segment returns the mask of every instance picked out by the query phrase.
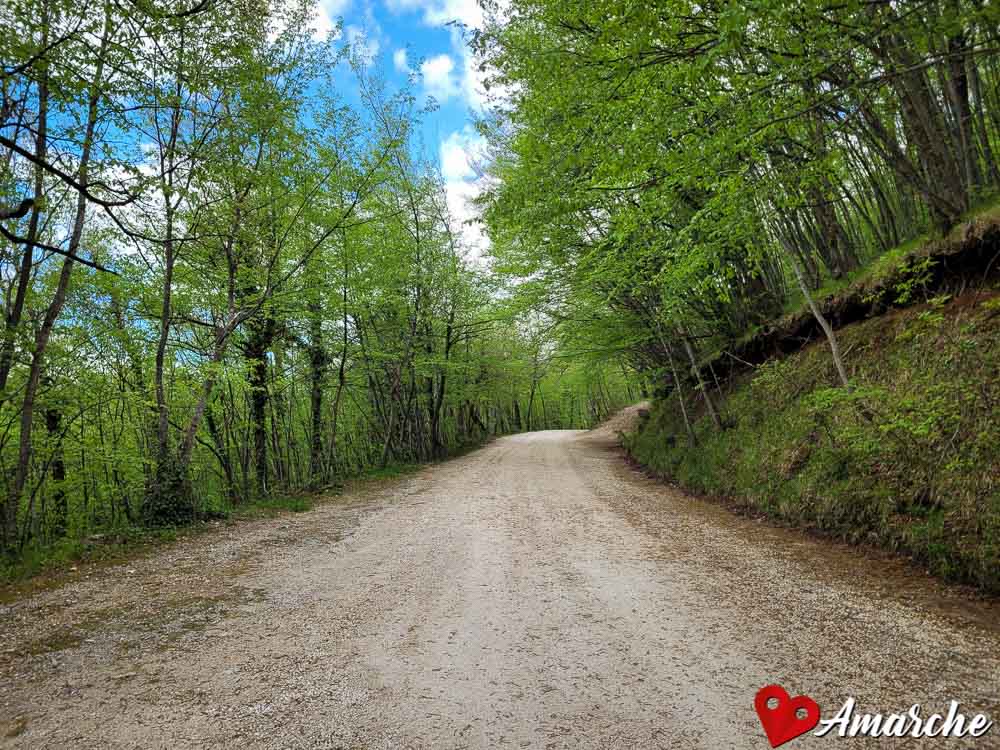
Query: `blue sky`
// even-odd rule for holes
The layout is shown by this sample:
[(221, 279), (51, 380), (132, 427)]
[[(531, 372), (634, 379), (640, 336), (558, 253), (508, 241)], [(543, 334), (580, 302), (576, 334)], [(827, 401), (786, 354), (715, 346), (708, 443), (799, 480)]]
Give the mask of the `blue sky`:
[(480, 77), (455, 21), (472, 29), (482, 24), (482, 12), (475, 0), (318, 0), (314, 20), (316, 32), (321, 35), (333, 28), (338, 18), (343, 18), (345, 36), (354, 41), (366, 44), (374, 62), (391, 86), (403, 87), (410, 76), (415, 80), (415, 92), (422, 103), (432, 96), (439, 107), (426, 115), (422, 131), (426, 155), (438, 163), (446, 184), (449, 208), (473, 254), (480, 254), (486, 242), (478, 228), (462, 225), (475, 214), (467, 203), (479, 190), (474, 167), (483, 143), (472, 127), (473, 116), (482, 109), (484, 98)]

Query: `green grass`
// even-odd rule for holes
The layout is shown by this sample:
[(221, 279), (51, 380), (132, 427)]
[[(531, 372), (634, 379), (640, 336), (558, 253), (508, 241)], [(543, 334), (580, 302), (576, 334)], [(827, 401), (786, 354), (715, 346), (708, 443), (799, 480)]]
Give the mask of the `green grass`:
[[(857, 280), (866, 276), (868, 268), (860, 268), (838, 279), (827, 278), (819, 289), (812, 292), (815, 301), (820, 301), (835, 296), (853, 284)], [(792, 316), (802, 313), (807, 310), (807, 304), (804, 296), (797, 286), (793, 286), (782, 309), (782, 316)]]
[(839, 333), (855, 389), (852, 393), (838, 387), (827, 347), (821, 341), (788, 358), (761, 366), (720, 399), (729, 427), (718, 433), (703, 415), (695, 423), (700, 445), (690, 450), (687, 445), (675, 397), (654, 406), (650, 419), (626, 443), (639, 463), (693, 490), (729, 498), (746, 509), (855, 543), (869, 543), (909, 555), (936, 575), (1000, 593), (1000, 446), (996, 438), (997, 405), (1000, 401), (1000, 326), (996, 325), (1000, 299), (995, 292), (948, 301), (944, 298), (841, 329)]
[(922, 235), (891, 249), (874, 260), (864, 274), (864, 278), (870, 283), (877, 283), (882, 280), (892, 277), (907, 260), (910, 255), (927, 244), (930, 239), (930, 235)]
[(961, 218), (962, 221), (967, 221), (984, 218), (989, 219), (1000, 219), (1000, 190), (994, 190), (983, 195), (976, 201), (971, 209), (963, 214)]
[(365, 478), (374, 480), (395, 478), (401, 476), (412, 473), (422, 468), (426, 464), (412, 463), (397, 463), (387, 465), (386, 467), (369, 469), (362, 476)]
[(149, 529), (133, 526), (126, 526), (109, 533), (78, 538), (67, 537), (54, 544), (45, 546), (28, 545), (22, 552), (21, 556), (13, 561), (0, 558), (0, 584), (13, 584), (22, 583), (40, 575), (67, 571), (81, 564), (113, 564), (152, 548), (173, 542), (186, 533), (196, 533), (199, 527)]

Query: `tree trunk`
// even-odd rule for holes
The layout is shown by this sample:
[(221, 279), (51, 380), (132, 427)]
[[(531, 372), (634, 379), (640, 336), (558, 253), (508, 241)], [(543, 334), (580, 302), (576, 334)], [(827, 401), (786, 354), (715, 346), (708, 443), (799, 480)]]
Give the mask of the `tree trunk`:
[[(977, 194), (981, 186), (977, 149), (973, 129), (973, 121), (969, 98), (969, 81), (967, 71), (968, 45), (964, 30), (960, 30), (948, 39), (948, 92), (955, 118), (956, 144), (958, 148), (959, 162), (962, 168), (966, 191), (971, 195)], [(959, 2), (951, 2), (951, 7), (956, 14), (960, 11)]]
[[(16, 517), (30, 468), (33, 449), (32, 439), (35, 403), (43, 369), (45, 354), (55, 324), (64, 305), (74, 263), (71, 257), (64, 257), (53, 297), (46, 311), (42, 323), (35, 336), (31, 362), (21, 408), (18, 460), (9, 489), (4, 512), (4, 545), (8, 547), (16, 537)], [(110, 12), (106, 17), (94, 75), (89, 94), (87, 121), (81, 148), (76, 180), (82, 189), (77, 192), (75, 216), (67, 249), (70, 254), (75, 254), (79, 248), (83, 234), (87, 205), (85, 191), (88, 184), (88, 172), (98, 113), (98, 104), (103, 83), (104, 61), (110, 30)]]
[(254, 321), (250, 328), (247, 344), (244, 349), (248, 375), (248, 384), (250, 391), (250, 413), (253, 435), (253, 442), (256, 490), (259, 497), (266, 497), (271, 493), (268, 458), (267, 410), (269, 400), (268, 375), (268, 361), (267, 354), (272, 343), (275, 329), (274, 322), (268, 315)]
[(239, 504), (240, 500), (228, 444), (225, 437), (220, 430), (213, 406), (209, 405), (206, 409), (206, 424), (216, 449), (216, 453), (222, 468), (226, 481), (226, 491), (230, 502), (234, 505)]
[(699, 389), (704, 399), (708, 411), (713, 424), (717, 430), (721, 431), (722, 427), (721, 421), (718, 413), (711, 398), (710, 393), (704, 382), (692, 347), (689, 339), (687, 335), (681, 335), (682, 341), (691, 366), (691, 371), (697, 380)]
[(325, 484), (326, 474), (323, 464), (323, 390), (325, 383), (329, 357), (323, 343), (321, 310), (315, 301), (311, 301), (308, 307), (310, 335), (309, 348), (310, 374), (310, 407), (311, 419), (309, 484), (316, 488)]
[(66, 478), (66, 472), (62, 449), (62, 411), (58, 406), (50, 404), (45, 411), (45, 421), (47, 433), (53, 454), (51, 462), (51, 475), (55, 486), (52, 499), (53, 511), (52, 529), (56, 537), (61, 537), (65, 535), (68, 525), (68, 507), (67, 498), (63, 484)]
[(851, 387), (842, 358), (837, 337), (831, 325), (822, 313), (813, 298), (804, 279), (801, 269), (794, 258), (790, 257), (790, 262), (797, 280), (809, 307), (824, 333), (828, 341), (835, 367), (842, 385), (850, 391)]
[[(18, 271), (15, 295), (5, 319), (4, 337), (0, 346), (0, 404), (5, 403), (8, 397), (6, 389), (15, 351), (17, 330), (20, 324), (28, 291), (34, 259), (33, 255), (34, 243), (38, 239), (40, 217), (44, 190), (44, 173), (41, 163), (47, 158), (48, 84), (48, 64), (43, 60), (38, 89), (38, 109), (35, 144), (35, 155), (39, 158), (34, 167), (34, 177), (33, 200), (24, 249)], [(47, 47), (49, 36), (49, 9), (47, 1), (42, 7), (41, 25), (43, 30), (40, 48)]]
[(668, 361), (672, 376), (689, 444), (693, 449), (697, 444), (697, 439), (690, 419), (688, 413), (685, 401), (682, 382), (678, 375), (674, 360), (673, 354), (669, 346), (670, 345), (666, 345)]

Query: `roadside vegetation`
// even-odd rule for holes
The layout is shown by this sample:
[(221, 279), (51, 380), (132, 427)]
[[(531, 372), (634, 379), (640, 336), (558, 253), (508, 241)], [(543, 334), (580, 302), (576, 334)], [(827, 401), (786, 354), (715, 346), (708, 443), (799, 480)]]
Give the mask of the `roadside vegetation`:
[(686, 405), (693, 417), (696, 447), (687, 445), (681, 412), (675, 399), (660, 400), (625, 443), (630, 453), (641, 465), (690, 489), (726, 500), (751, 512), (765, 514), (852, 542), (879, 545), (908, 555), (936, 575), (973, 584), (1000, 594), (1000, 452), (997, 448), (997, 410), (1000, 403), (1000, 295), (969, 292), (956, 299), (944, 294), (916, 306), (839, 330), (855, 389), (831, 387), (836, 377), (827, 353), (818, 342), (786, 358), (773, 360), (713, 393), (726, 429), (718, 430), (695, 398)]
[(213, 533), (227, 525), (262, 519), (276, 518), (309, 511), (321, 504), (343, 502), (344, 497), (353, 497), (375, 489), (382, 480), (393, 479), (417, 471), (427, 463), (391, 463), (383, 467), (373, 467), (356, 476), (343, 476), (336, 484), (319, 491), (309, 489), (285, 493), (276, 490), (270, 495), (235, 504), (220, 504), (216, 507), (204, 509), (190, 522), (167, 526), (152, 526), (138, 523), (89, 528), (85, 534), (70, 534), (46, 544), (27, 545), (18, 556), (6, 560), (0, 584), (0, 602), (8, 597), (15, 598), (23, 591), (46, 587), (77, 571), (89, 572), (96, 566), (117, 564), (194, 536)]

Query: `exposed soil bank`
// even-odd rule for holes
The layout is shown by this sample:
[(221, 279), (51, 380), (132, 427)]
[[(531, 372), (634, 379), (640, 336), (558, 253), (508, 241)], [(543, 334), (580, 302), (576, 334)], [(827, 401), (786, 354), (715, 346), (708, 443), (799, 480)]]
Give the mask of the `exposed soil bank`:
[[(867, 276), (837, 294), (817, 301), (822, 312), (836, 329), (880, 316), (892, 309), (910, 306), (938, 293), (962, 294), (968, 289), (988, 286), (1000, 278), (1000, 220), (987, 215), (957, 226), (947, 237), (926, 243), (895, 260), (886, 271)], [(711, 366), (721, 380), (747, 371), (775, 357), (787, 356), (824, 337), (819, 324), (806, 307), (797, 313), (785, 316), (745, 341), (737, 343), (711, 361)]]
[[(865, 711), (896, 712), (918, 701), (926, 712), (945, 710), (950, 699), (961, 700), (963, 710), (1000, 716), (1000, 614), (995, 605), (970, 599), (896, 564), (757, 523), (649, 480), (623, 463), (611, 427), (595, 432), (541, 432), (502, 438), (480, 451), (385, 484), (378, 492), (292, 516), (232, 526), (2, 607), (4, 650), (0, 657), (0, 746), (16, 748), (756, 748), (767, 745), (752, 707), (755, 690), (774, 681), (815, 698), (828, 718), (852, 695)], [(983, 740), (949, 746), (999, 747), (997, 729)], [(831, 741), (804, 736), (796, 745), (808, 747)]]

